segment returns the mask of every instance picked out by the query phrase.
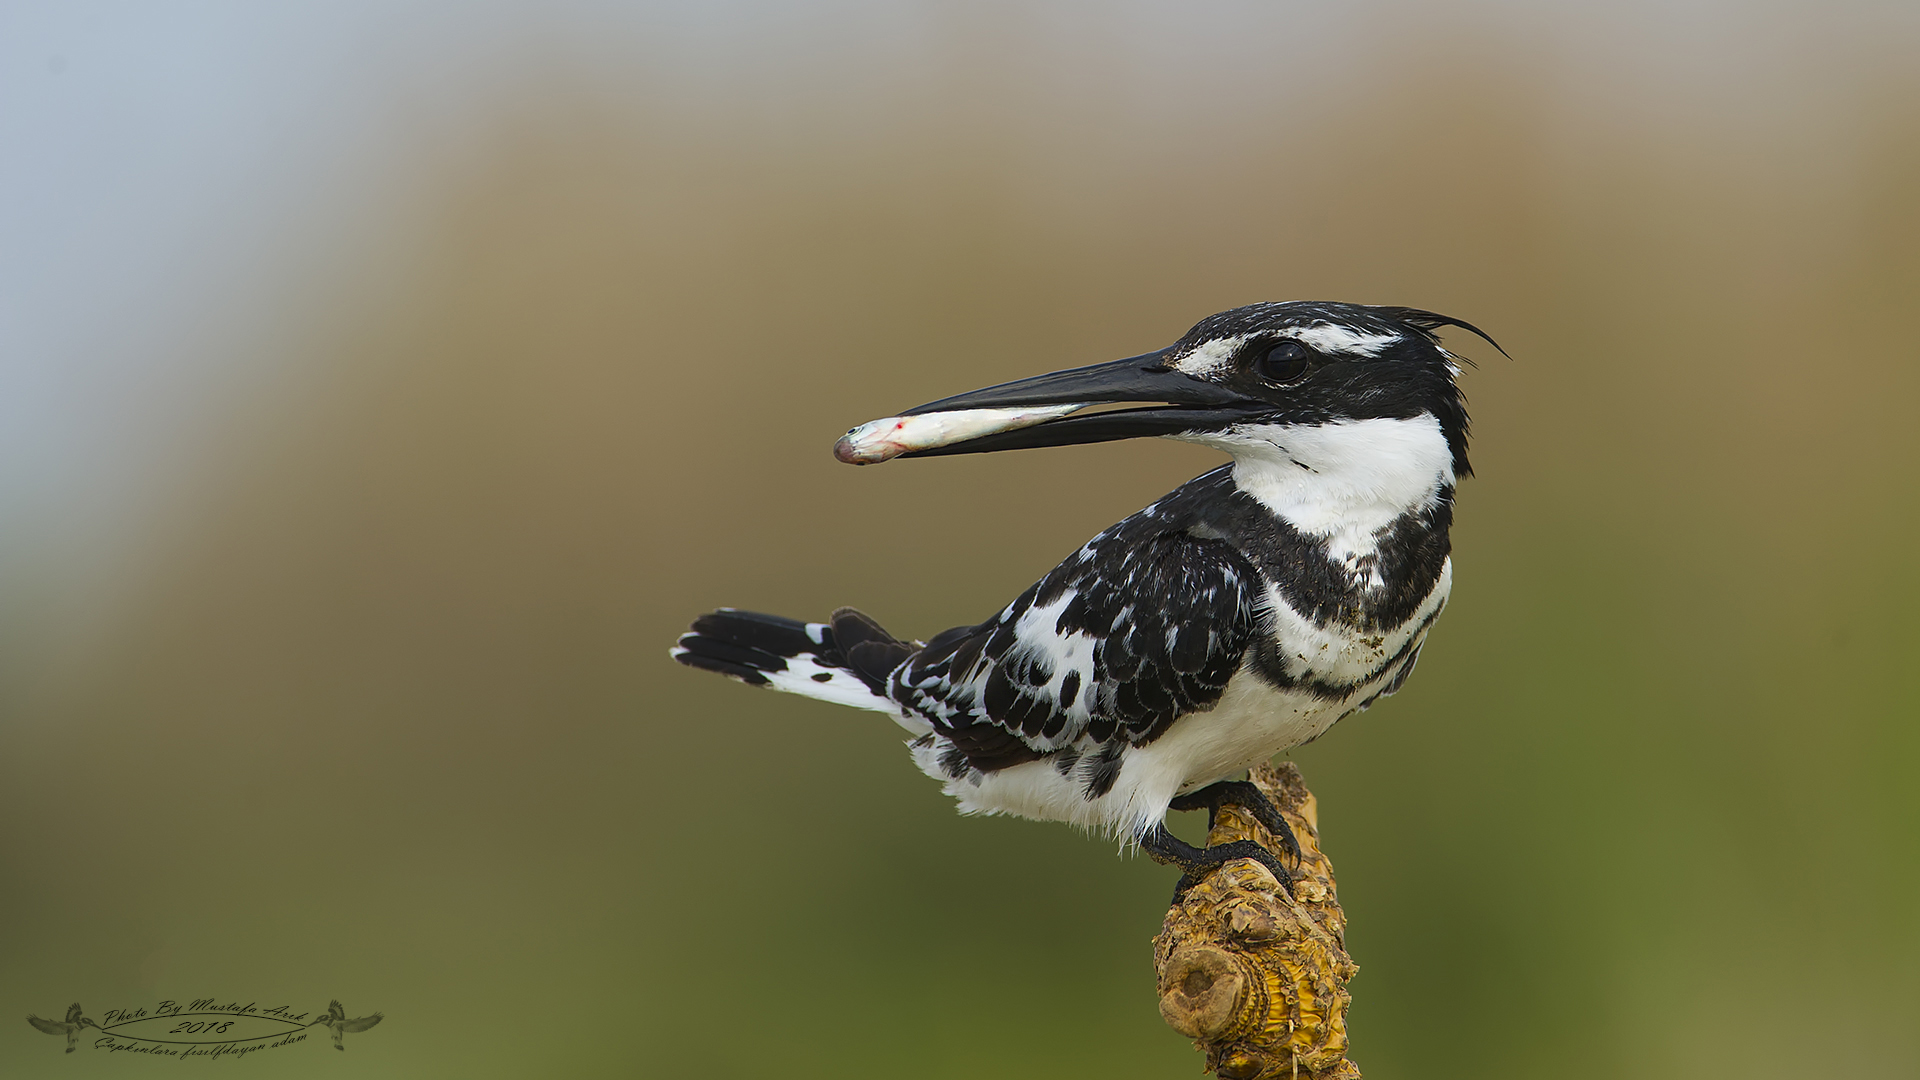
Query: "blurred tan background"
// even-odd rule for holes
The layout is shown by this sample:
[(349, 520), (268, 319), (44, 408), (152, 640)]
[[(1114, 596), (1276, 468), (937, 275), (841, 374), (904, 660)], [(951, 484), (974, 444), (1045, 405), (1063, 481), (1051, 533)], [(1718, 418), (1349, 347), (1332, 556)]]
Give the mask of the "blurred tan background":
[[(1355, 1061), (1377, 1077), (1910, 1076), (1920, 1072), (1920, 628), (1916, 294), (1920, 281), (1920, 19), (1910, 5), (600, 4), (7, 5), (0, 17), (0, 283), (0, 1017), (218, 995), (387, 1014), (339, 1057), (316, 1040), (253, 1057), (256, 1076), (1158, 1077), (1195, 1075), (1199, 1058), (1157, 1019), (1148, 954), (1173, 875), (1060, 826), (958, 818), (881, 718), (754, 691), (671, 665), (664, 651), (691, 616), (722, 603), (809, 617), (852, 603), (916, 637), (984, 617), (1089, 535), (1214, 462), (1197, 448), (1151, 442), (846, 469), (827, 448), (849, 426), (946, 393), (1160, 347), (1207, 313), (1260, 299), (1319, 298), (1426, 306), (1485, 326), (1516, 359), (1466, 339), (1479, 476), (1461, 489), (1455, 598), (1407, 691), (1294, 755), (1315, 787), (1353, 928)], [(0, 1038), (0, 1075), (118, 1077), (150, 1066), (58, 1044), (14, 1019)]]

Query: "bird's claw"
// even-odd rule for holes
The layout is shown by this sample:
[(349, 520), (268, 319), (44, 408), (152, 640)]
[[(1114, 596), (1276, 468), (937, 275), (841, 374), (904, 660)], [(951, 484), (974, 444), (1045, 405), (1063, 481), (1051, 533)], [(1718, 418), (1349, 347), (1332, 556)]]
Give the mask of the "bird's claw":
[(1267, 794), (1249, 780), (1229, 780), (1214, 783), (1173, 799), (1169, 809), (1183, 811), (1203, 809), (1208, 810), (1208, 826), (1210, 831), (1217, 822), (1220, 807), (1230, 805), (1245, 811), (1268, 830), (1297, 864), (1302, 857), (1302, 850), (1288, 820)]
[(1261, 864), (1271, 872), (1281, 888), (1291, 895), (1293, 875), (1274, 853), (1253, 840), (1243, 839), (1201, 848), (1181, 840), (1159, 825), (1140, 836), (1141, 847), (1158, 862), (1178, 866), (1183, 872), (1172, 899), (1177, 903), (1191, 887), (1220, 866), (1238, 859), (1251, 859)]

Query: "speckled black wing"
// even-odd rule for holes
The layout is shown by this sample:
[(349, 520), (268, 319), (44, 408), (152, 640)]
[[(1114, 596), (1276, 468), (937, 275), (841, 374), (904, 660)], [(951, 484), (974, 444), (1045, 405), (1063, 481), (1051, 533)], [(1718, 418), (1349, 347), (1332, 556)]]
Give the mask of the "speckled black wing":
[(1227, 543), (1206, 537), (1178, 512), (1184, 489), (1101, 533), (987, 623), (943, 632), (893, 674), (890, 697), (925, 716), (955, 747), (951, 764), (990, 771), (1064, 752), (1080, 755), (1105, 747), (1140, 746), (1155, 740), (1178, 716), (1214, 705), (1248, 649), (1258, 618), (1259, 580), (1252, 565)]

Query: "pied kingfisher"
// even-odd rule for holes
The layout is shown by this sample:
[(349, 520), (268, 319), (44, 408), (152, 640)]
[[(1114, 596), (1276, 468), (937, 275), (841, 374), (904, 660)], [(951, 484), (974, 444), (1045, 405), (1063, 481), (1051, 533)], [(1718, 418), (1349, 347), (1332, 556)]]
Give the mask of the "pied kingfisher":
[[(1175, 838), (1163, 825), (1167, 811), (1238, 805), (1257, 815), (1297, 860), (1296, 838), (1270, 803), (1236, 773), (1304, 742), (1402, 686), (1451, 590), (1450, 529), (1456, 480), (1468, 474), (1468, 424), (1455, 356), (1439, 345), (1436, 329), (1456, 326), (1497, 344), (1468, 322), (1417, 309), (1317, 302), (1251, 304), (1204, 318), (1172, 346), (1131, 358), (1047, 374), (943, 399), (852, 430), (834, 449), (848, 463), (1159, 436), (1214, 447), (1233, 458), (1097, 535), (988, 620), (940, 632), (924, 643), (898, 640), (861, 612), (842, 607), (821, 624), (725, 609), (700, 617), (671, 653), (680, 662), (750, 683), (885, 713), (908, 731), (913, 761), (958, 800), (961, 811), (1064, 821), (1121, 836), (1183, 871), (1181, 889), (1227, 859), (1255, 857), (1289, 882), (1279, 858), (1247, 840), (1203, 849)], [(1083, 412), (1091, 406), (1128, 402), (1145, 407)]]

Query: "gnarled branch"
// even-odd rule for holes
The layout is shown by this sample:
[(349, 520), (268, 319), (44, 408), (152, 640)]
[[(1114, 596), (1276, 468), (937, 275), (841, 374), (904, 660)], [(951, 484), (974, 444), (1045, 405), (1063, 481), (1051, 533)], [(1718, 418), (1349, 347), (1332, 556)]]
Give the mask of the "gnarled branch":
[[(1290, 896), (1266, 867), (1251, 859), (1231, 861), (1192, 887), (1169, 911), (1154, 945), (1161, 1013), (1170, 1026), (1195, 1040), (1209, 1068), (1224, 1080), (1273, 1080), (1277, 1078), (1357, 1080), (1360, 1071), (1347, 1059), (1346, 1012), (1351, 999), (1345, 985), (1358, 970), (1344, 949), (1345, 917), (1337, 902), (1332, 867), (1318, 845), (1316, 801), (1292, 763), (1254, 768), (1250, 778), (1284, 813), (1301, 845), (1302, 857)], [(1248, 838), (1275, 852), (1283, 847), (1249, 815), (1225, 805), (1208, 836), (1209, 846)]]

